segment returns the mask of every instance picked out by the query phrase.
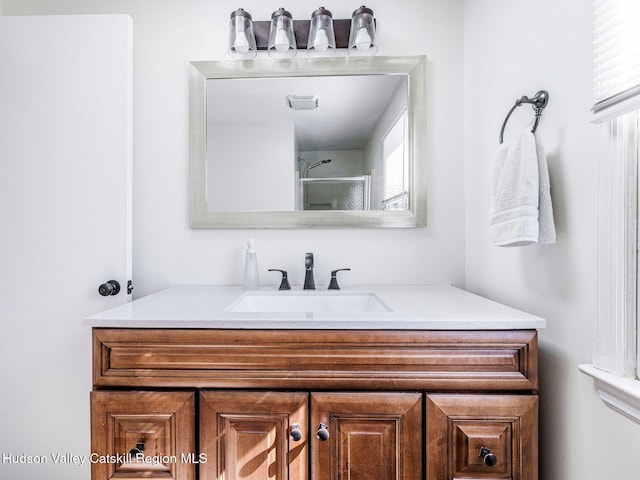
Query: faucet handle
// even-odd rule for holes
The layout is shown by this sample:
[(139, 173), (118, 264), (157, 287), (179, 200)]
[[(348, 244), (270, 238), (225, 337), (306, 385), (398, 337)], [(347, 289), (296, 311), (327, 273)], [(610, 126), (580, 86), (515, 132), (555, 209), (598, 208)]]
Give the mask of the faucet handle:
[(287, 271), (278, 269), (268, 269), (268, 271), (276, 271), (281, 273), (282, 274), (282, 278), (281, 283), (279, 287), (279, 290), (290, 290), (291, 288), (290, 284), (289, 284)]
[(342, 271), (349, 271), (352, 269), (348, 268), (341, 268), (343, 269), (338, 269), (331, 272), (331, 278), (328, 289), (331, 290), (339, 290), (340, 288), (337, 281), (337, 272)]

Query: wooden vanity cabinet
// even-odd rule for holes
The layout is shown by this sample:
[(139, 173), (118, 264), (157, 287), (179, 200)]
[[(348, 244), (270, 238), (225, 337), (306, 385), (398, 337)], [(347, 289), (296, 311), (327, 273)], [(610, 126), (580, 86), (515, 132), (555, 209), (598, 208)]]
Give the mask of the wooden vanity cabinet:
[(379, 479), (417, 480), (492, 479), (537, 480), (538, 403), (537, 335), (534, 330), (498, 331), (438, 331), (182, 330), (93, 328), (92, 453), (99, 455), (131, 450), (144, 434), (146, 452), (175, 453), (178, 464), (93, 466), (92, 480), (150, 478), (224, 480), (245, 478), (282, 480)]

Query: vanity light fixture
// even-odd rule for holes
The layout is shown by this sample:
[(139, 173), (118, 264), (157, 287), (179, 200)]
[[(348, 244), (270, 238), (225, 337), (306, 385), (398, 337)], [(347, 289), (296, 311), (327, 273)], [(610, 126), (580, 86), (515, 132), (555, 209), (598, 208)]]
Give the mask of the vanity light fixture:
[(363, 5), (358, 9), (353, 12), (350, 31), (348, 49), (349, 55), (356, 56), (372, 56), (377, 52), (375, 22), (372, 10)]
[(293, 25), (293, 19), (291, 13), (282, 8), (280, 8), (272, 14), (271, 22), (268, 45), (268, 55), (275, 59), (280, 59), (291, 58), (295, 56), (297, 52), (297, 48)]
[(240, 59), (249, 59), (254, 58), (257, 54), (256, 40), (253, 28), (252, 16), (241, 8), (240, 8), (231, 13), (229, 35), (229, 47), (228, 52), (230, 56)]
[(232, 57), (240, 59), (253, 59), (256, 55), (256, 50), (266, 50), (273, 59), (286, 59), (294, 57), (299, 49), (306, 49), (309, 57), (325, 57), (334, 55), (337, 48), (347, 48), (350, 56), (371, 56), (377, 54), (376, 33), (376, 20), (371, 9), (364, 5), (354, 11), (351, 19), (333, 19), (330, 11), (321, 6), (312, 13), (310, 21), (293, 19), (291, 14), (282, 7), (274, 12), (270, 21), (252, 21), (251, 15), (240, 8), (231, 14), (229, 42), (229, 53)]
[(333, 22), (333, 18), (331, 12), (327, 10), (323, 7), (319, 7), (319, 9), (313, 12), (310, 21), (307, 49), (307, 54), (309, 57), (326, 56), (331, 56), (335, 54), (336, 43)]

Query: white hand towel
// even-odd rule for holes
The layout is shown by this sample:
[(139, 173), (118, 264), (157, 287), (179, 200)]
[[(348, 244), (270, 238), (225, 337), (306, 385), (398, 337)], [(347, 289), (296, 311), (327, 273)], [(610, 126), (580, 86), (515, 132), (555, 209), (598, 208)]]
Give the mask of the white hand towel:
[(538, 219), (539, 227), (539, 231), (538, 244), (554, 244), (556, 240), (556, 235), (550, 189), (550, 182), (545, 153), (540, 138), (534, 134), (536, 142), (536, 147), (538, 163), (539, 187), (539, 203), (538, 207), (539, 215)]
[(549, 179), (545, 156), (540, 143), (528, 127), (514, 142), (500, 144), (493, 174), (489, 232), (492, 243), (497, 246), (524, 246), (539, 243), (555, 243), (555, 231), (551, 204)]

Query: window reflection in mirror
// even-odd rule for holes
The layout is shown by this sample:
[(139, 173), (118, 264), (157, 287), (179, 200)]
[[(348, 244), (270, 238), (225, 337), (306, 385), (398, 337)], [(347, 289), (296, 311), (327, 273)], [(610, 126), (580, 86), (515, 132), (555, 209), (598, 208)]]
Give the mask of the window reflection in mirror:
[(380, 193), (380, 198), (376, 199), (376, 203), (382, 206), (382, 209), (393, 210), (404, 210), (408, 208), (409, 202), (409, 171), (405, 145), (407, 141), (407, 113), (405, 108), (382, 137), (382, 153), (380, 165), (380, 185), (375, 191)]

